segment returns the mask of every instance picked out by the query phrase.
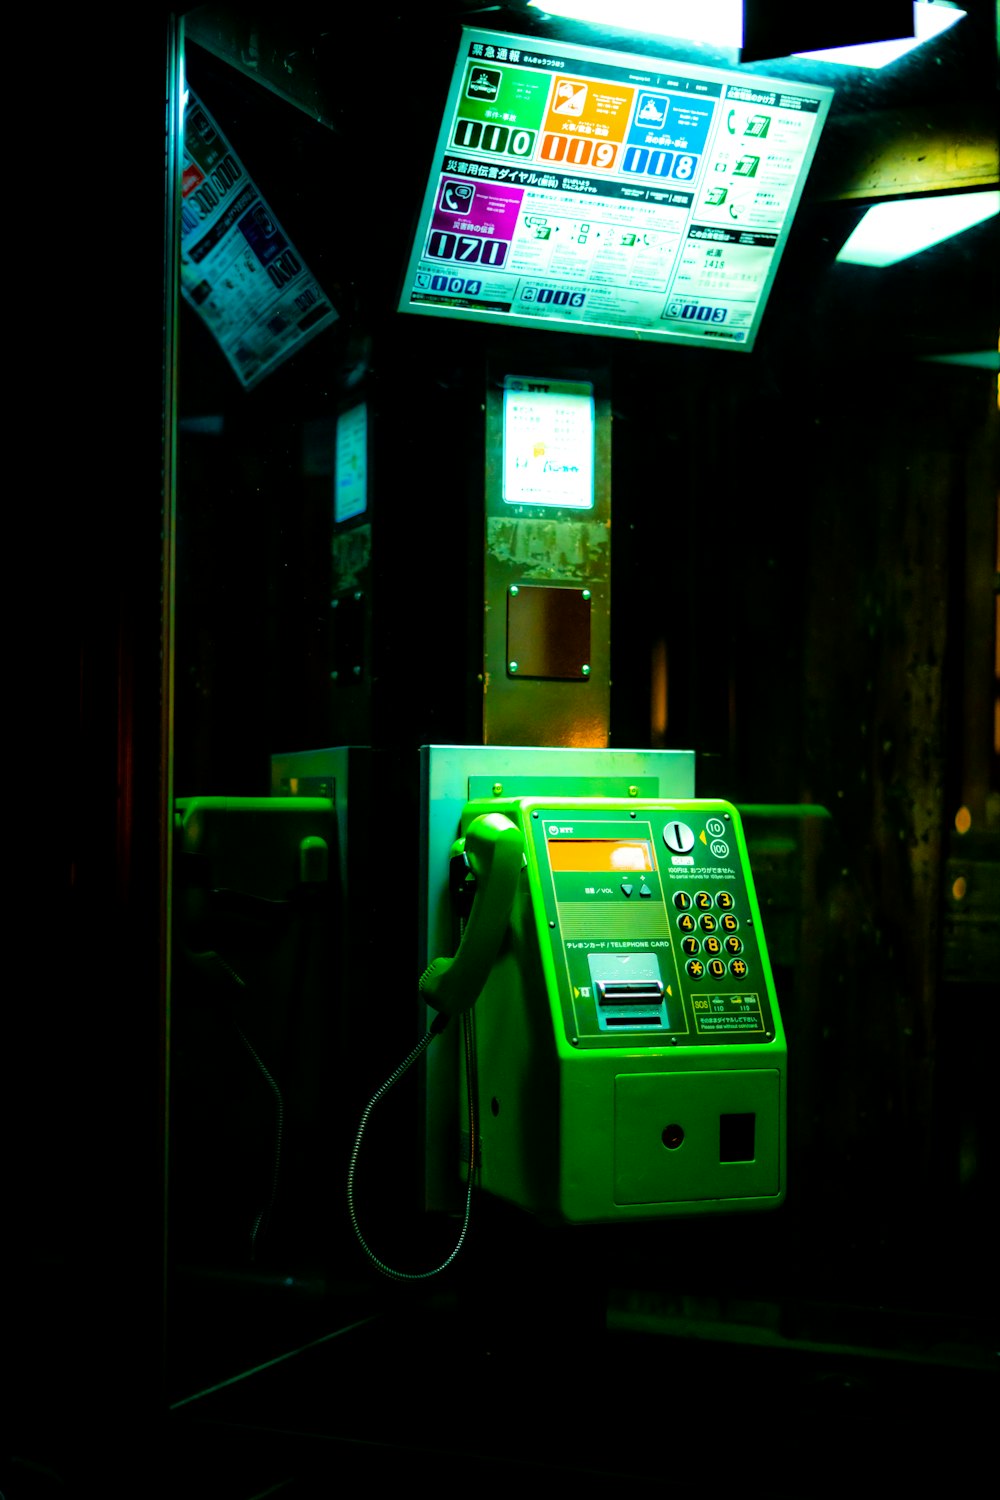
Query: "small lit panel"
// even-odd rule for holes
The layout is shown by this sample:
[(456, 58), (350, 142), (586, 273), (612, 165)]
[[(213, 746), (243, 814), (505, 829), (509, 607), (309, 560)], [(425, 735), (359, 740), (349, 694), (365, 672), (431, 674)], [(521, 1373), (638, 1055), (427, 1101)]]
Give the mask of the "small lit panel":
[(528, 378), (509, 374), (504, 381), (503, 414), (503, 504), (513, 506), (534, 505), (582, 511), (594, 509), (594, 394), (591, 382)]
[(336, 430), (334, 492), (334, 522), (339, 523), (362, 516), (367, 508), (368, 467), (367, 462), (368, 427), (366, 405), (362, 403), (338, 416)]

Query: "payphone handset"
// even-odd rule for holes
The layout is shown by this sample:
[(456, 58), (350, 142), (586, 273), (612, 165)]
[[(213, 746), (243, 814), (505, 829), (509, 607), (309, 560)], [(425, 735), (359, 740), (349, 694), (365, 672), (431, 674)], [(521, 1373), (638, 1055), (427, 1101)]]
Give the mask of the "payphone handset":
[[(471, 1062), (471, 1035), (468, 1015), (492, 972), (510, 928), (511, 917), (525, 863), (525, 841), (521, 829), (509, 818), (489, 808), (469, 823), (463, 835), (452, 847), (452, 859), (460, 859), (475, 885), (474, 901), (455, 955), (433, 959), (419, 981), (419, 990), (426, 1003), (438, 1012), (434, 1022), (403, 1062), (376, 1092), (362, 1113), (349, 1163), (347, 1187), (348, 1211), (357, 1238), (369, 1261), (383, 1274), (395, 1280), (416, 1281), (435, 1277), (456, 1259), (464, 1242), (469, 1224), (475, 1154), (475, 1118), (470, 1115), (464, 1220), (454, 1247), (441, 1263), (423, 1272), (402, 1271), (381, 1260), (367, 1243), (356, 1214), (354, 1186), (358, 1155), (370, 1112), (425, 1051), (431, 1040), (456, 1016), (463, 1017), (467, 1062)], [(467, 1103), (472, 1106), (471, 1079), (467, 1084)]]
[(475, 880), (475, 898), (455, 956), (436, 958), (430, 963), (419, 982), (420, 993), (429, 1006), (450, 1019), (472, 1008), (486, 983), (507, 931), (525, 859), (523, 833), (507, 816), (490, 811), (475, 818), (452, 850), (453, 858), (462, 857)]

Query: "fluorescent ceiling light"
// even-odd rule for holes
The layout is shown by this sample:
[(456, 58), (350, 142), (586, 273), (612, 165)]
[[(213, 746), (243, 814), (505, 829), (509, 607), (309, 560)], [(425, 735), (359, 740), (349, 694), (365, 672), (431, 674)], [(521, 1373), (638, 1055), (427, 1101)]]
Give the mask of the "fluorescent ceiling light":
[[(743, 43), (743, 0), (528, 0), (528, 8), (582, 23), (738, 50)], [(914, 36), (874, 43), (796, 54), (800, 58), (838, 65), (881, 68), (948, 29), (965, 15), (964, 10), (943, 1), (914, 0)]]
[(923, 362), (933, 362), (985, 369), (996, 372), (1000, 372), (1000, 351), (985, 350), (972, 352), (921, 356)]
[(956, 7), (940, 3), (923, 3), (919, 0), (913, 5), (914, 21), (914, 36), (798, 54), (800, 58), (828, 63), (879, 69), (895, 61), (918, 46), (943, 33), (965, 16), (966, 12)]
[(743, 0), (551, 0), (528, 0), (528, 7), (553, 15), (594, 25), (724, 47), (738, 48), (742, 44), (743, 24)]
[(876, 205), (869, 209), (847, 240), (836, 257), (838, 262), (879, 267), (890, 265), (964, 231), (1000, 212), (1000, 189), (980, 192), (896, 200)]

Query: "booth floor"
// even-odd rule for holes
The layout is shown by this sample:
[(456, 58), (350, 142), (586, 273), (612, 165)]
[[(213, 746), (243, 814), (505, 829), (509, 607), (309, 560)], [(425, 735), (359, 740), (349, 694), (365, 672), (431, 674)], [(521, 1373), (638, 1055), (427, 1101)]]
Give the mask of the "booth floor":
[(711, 1495), (746, 1489), (775, 1496), (839, 1496), (857, 1483), (941, 1487), (954, 1495), (974, 1492), (995, 1426), (997, 1389), (992, 1371), (918, 1360), (760, 1347), (658, 1333), (584, 1329), (567, 1337), (566, 1326), (489, 1331), (456, 1300), (441, 1296), (397, 1306), (320, 1335), (311, 1343), (173, 1405), (160, 1470), (167, 1495), (208, 1494), (215, 1500), (333, 1496), (379, 1480), (471, 1485), (508, 1493), (515, 1485), (572, 1484), (590, 1493), (632, 1480)]
[(825, 1283), (811, 1264), (799, 1287), (769, 1291), (757, 1277), (724, 1277), (724, 1256), (697, 1287), (672, 1235), (659, 1260), (626, 1277), (603, 1236), (557, 1239), (511, 1234), (487, 1255), (475, 1248), (437, 1285), (398, 1286), (360, 1277), (343, 1281), (194, 1271), (176, 1277), (168, 1307), (166, 1397), (151, 1421), (142, 1370), (123, 1355), (125, 1341), (107, 1317), (108, 1283), (85, 1298), (63, 1266), (28, 1288), (20, 1348), (13, 1347), (5, 1419), (14, 1436), (0, 1481), (5, 1500), (95, 1494), (106, 1500), (248, 1500), (341, 1497), (384, 1481), (417, 1489), (468, 1486), (491, 1495), (558, 1485), (604, 1496), (632, 1481), (657, 1493), (846, 1500), (858, 1488), (963, 1496), (979, 1494), (996, 1464), (998, 1341), (994, 1322), (939, 1264), (934, 1269), (934, 1299), (886, 1304), (822, 1295)]

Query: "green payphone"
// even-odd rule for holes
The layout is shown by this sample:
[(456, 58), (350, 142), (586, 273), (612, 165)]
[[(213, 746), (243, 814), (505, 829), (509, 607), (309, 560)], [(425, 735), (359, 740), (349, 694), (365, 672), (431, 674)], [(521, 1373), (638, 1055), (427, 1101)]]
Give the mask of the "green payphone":
[(736, 808), (723, 800), (526, 796), (473, 799), (464, 806), (455, 854), (478, 889), (456, 957), (433, 962), (420, 980), (423, 998), (445, 1018), (468, 1010), (477, 1125), (476, 1179), (485, 1190), (550, 1222), (580, 1224), (773, 1208), (785, 1193), (786, 1048), (741, 822)]

